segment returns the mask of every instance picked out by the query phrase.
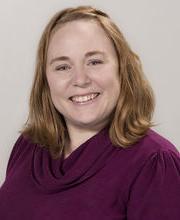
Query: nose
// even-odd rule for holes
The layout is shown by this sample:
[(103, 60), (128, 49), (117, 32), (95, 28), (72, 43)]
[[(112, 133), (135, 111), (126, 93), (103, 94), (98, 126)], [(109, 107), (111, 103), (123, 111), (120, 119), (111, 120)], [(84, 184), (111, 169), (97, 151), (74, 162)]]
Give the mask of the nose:
[(91, 83), (91, 80), (88, 75), (85, 69), (82, 68), (80, 69), (81, 68), (77, 69), (74, 71), (73, 84), (74, 86), (85, 87)]

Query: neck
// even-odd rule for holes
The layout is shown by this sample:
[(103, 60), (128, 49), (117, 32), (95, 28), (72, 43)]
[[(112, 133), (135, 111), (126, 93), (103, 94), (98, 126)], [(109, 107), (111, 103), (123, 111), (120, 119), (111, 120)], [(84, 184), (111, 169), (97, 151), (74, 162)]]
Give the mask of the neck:
[(72, 126), (67, 126), (69, 135), (70, 141), (68, 145), (65, 150), (65, 156), (68, 155), (78, 147), (89, 139), (95, 135), (106, 126), (100, 126), (93, 129), (79, 128)]

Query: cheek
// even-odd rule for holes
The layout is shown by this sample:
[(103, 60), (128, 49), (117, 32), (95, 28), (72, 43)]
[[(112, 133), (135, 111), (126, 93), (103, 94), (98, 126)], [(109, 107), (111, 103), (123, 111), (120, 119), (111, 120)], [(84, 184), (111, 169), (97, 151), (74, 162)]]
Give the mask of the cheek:
[(105, 73), (101, 75), (97, 78), (96, 77), (96, 81), (103, 90), (110, 90), (108, 91), (113, 92), (115, 89), (117, 93), (118, 92), (119, 92), (120, 85), (119, 84), (119, 79), (117, 75), (110, 72), (106, 73)]
[(47, 80), (51, 94), (54, 94), (61, 93), (61, 91), (63, 87), (62, 82), (58, 80), (54, 77), (50, 76), (49, 77), (48, 75)]
[(116, 103), (120, 93), (120, 87), (118, 78), (113, 78), (109, 77), (105, 83), (104, 81), (105, 85), (104, 83), (105, 87), (104, 88), (107, 93), (108, 97), (111, 101), (112, 103)]
[(47, 74), (46, 76), (49, 88), (51, 89), (49, 90), (53, 90), (53, 87), (54, 89), (56, 85), (55, 84), (56, 81), (55, 80), (50, 74)]

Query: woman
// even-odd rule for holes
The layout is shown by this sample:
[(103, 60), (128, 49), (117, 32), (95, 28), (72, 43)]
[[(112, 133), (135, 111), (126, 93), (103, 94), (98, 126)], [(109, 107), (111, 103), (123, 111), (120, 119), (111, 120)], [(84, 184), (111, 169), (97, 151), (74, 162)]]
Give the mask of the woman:
[(34, 82), (31, 90), (29, 117), (19, 137), (14, 146), (9, 159), (5, 181), (0, 190), (0, 219), (53, 220), (85, 219), (122, 220), (150, 220), (154, 219), (171, 220), (180, 220), (180, 159), (178, 150), (168, 141), (152, 130), (152, 115), (154, 107), (153, 93), (143, 74), (139, 58), (129, 47), (121, 32), (106, 13), (88, 6), (82, 6), (74, 8), (68, 8), (57, 13), (51, 20), (45, 29), (39, 44)]

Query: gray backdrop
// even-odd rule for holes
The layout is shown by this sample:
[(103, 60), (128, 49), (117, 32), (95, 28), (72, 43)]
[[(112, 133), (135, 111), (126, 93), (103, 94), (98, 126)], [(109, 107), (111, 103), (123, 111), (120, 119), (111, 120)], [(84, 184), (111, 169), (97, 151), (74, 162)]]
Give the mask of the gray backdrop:
[(130, 0), (113, 0), (109, 1), (101, 0), (88, 1), (82, 0), (60, 0), (33, 0), (29, 1), (19, 0), (1, 0), (0, 15), (0, 87), (0, 98), (1, 102), (0, 115), (0, 130), (1, 134), (0, 139), (0, 185), (4, 180), (6, 167), (12, 147), (18, 136), (18, 132), (26, 118), (28, 110), (28, 99), (34, 70), (35, 56), (39, 39), (43, 29), (46, 24), (55, 12), (65, 7), (78, 5), (82, 4), (96, 6), (106, 11), (120, 27), (132, 48), (140, 57), (146, 74), (154, 89), (156, 97), (156, 109), (154, 119), (157, 125), (154, 129), (167, 138), (172, 142), (180, 149), (180, 134), (179, 130), (180, 118), (180, 100), (179, 95), (180, 73), (179, 69), (180, 57), (180, 45), (179, 41), (180, 37), (180, 15), (179, 11), (180, 5), (180, 1), (176, 0), (138, 0), (134, 1)]

